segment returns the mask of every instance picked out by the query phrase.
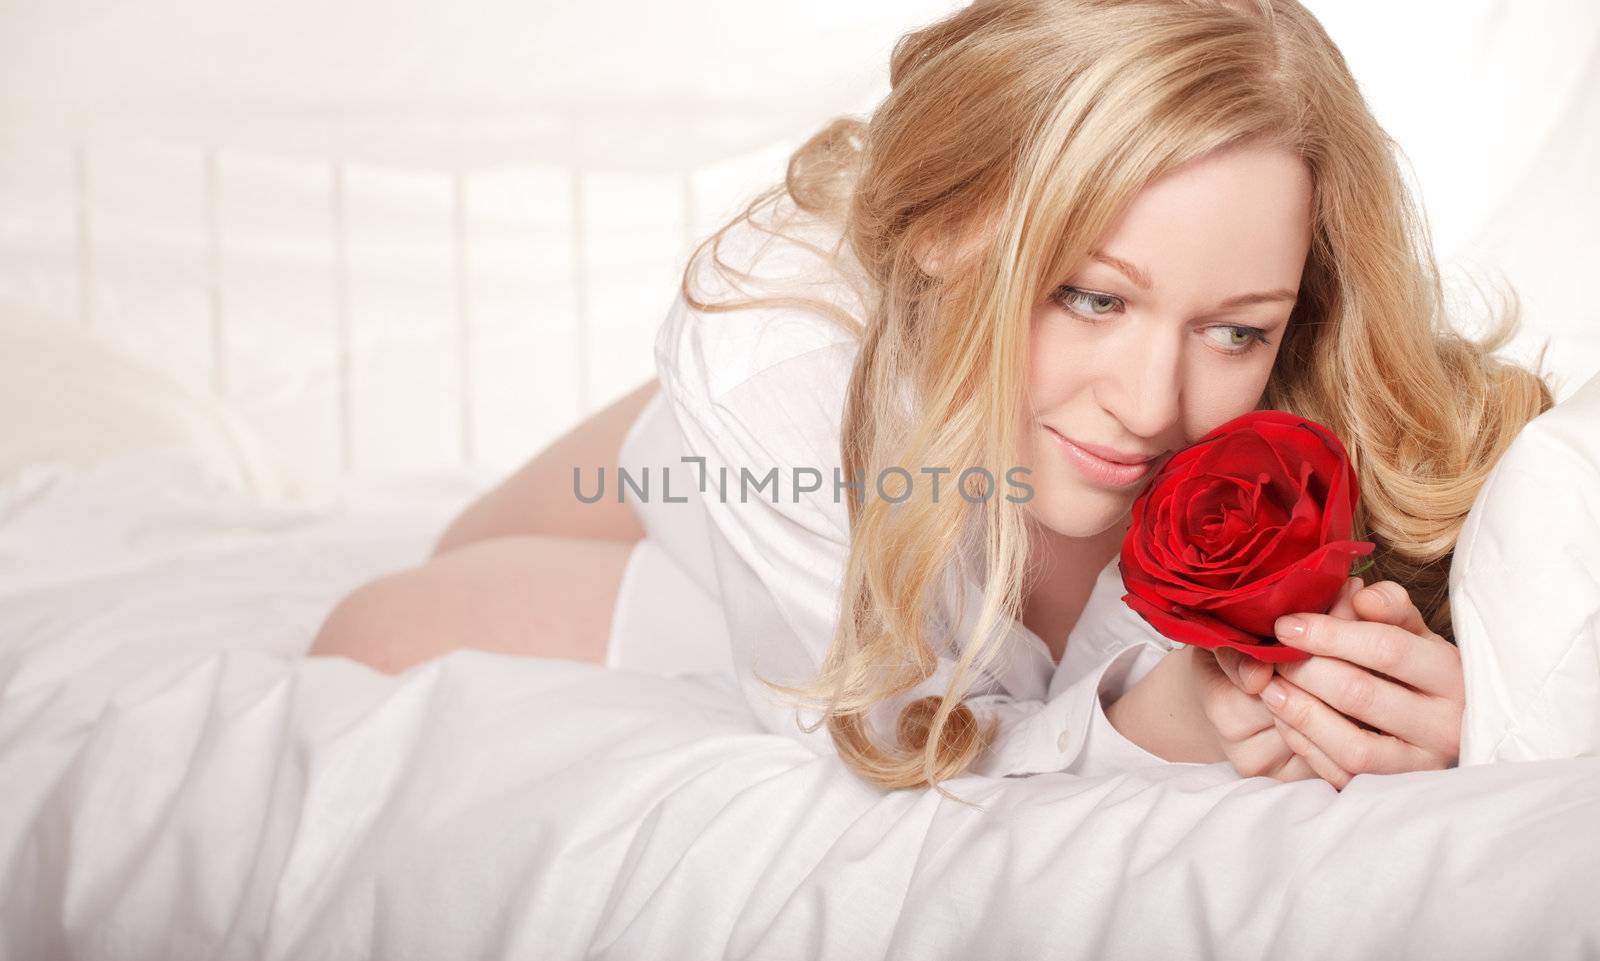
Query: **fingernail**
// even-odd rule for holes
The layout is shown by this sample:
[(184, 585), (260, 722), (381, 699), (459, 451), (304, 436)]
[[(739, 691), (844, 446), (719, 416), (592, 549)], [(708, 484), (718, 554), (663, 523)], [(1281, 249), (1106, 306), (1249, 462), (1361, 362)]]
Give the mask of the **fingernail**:
[(1375, 587), (1367, 587), (1363, 592), (1368, 598), (1370, 602), (1382, 607), (1387, 607), (1389, 603), (1387, 593)]
[(1273, 680), (1263, 689), (1262, 696), (1269, 704), (1275, 707), (1282, 707), (1286, 702), (1287, 697), (1285, 689), (1277, 680)]
[(1275, 630), (1278, 636), (1286, 638), (1296, 638), (1303, 637), (1305, 633), (1305, 621), (1297, 616), (1286, 616), (1278, 619), (1275, 623)]

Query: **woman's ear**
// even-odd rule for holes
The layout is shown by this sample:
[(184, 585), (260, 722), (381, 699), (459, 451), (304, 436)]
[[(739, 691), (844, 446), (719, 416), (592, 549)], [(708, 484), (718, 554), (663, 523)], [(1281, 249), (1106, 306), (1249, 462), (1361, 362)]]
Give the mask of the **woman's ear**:
[(934, 243), (931, 233), (925, 233), (911, 242), (912, 253), (922, 272), (930, 277), (943, 278), (944, 274), (946, 252), (943, 245)]
[(940, 235), (930, 229), (911, 241), (912, 253), (921, 270), (930, 277), (946, 279), (948, 275), (978, 253), (983, 237), (980, 231), (969, 233), (957, 244), (951, 244), (949, 234)]

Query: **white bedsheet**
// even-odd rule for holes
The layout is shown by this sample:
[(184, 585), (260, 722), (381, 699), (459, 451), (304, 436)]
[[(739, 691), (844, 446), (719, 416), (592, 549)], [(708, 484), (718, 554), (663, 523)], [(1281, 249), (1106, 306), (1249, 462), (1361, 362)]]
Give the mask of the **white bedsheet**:
[(463, 650), (391, 678), (344, 659), (299, 658), (327, 607), (358, 582), (419, 557), (446, 518), (485, 478), (460, 475), (362, 488), (343, 510), (263, 510), (175, 458), (146, 457), (89, 468), (36, 468), (0, 486), (0, 958), (386, 958), (1095, 958), (1572, 958), (1600, 956), (1600, 758), (1501, 764), (1391, 777), (1358, 776), (1342, 794), (1323, 783), (1237, 779), (1225, 765), (1161, 768), (1109, 778), (958, 779), (949, 788), (989, 807), (982, 813), (926, 791), (881, 792), (787, 738), (758, 732), (735, 692), (711, 673), (680, 678)]

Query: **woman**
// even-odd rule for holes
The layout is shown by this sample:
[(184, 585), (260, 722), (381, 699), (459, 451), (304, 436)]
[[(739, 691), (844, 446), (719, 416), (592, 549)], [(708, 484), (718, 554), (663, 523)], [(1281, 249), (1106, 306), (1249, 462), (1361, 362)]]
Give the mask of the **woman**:
[[(1450, 636), (1446, 580), (1455, 536), (1487, 472), (1522, 425), (1552, 404), (1542, 379), (1489, 356), (1515, 332), (1511, 312), (1479, 343), (1451, 331), (1427, 237), (1391, 152), (1337, 50), (1311, 15), (1292, 0), (980, 1), (900, 40), (891, 59), (891, 93), (870, 119), (833, 122), (795, 152), (786, 178), (698, 250), (656, 347), (667, 402), (702, 468), (782, 467), (773, 503), (704, 492), (739, 679), (756, 716), (772, 730), (817, 734), (864, 778), (888, 788), (934, 785), (961, 774), (1100, 769), (1144, 755), (1180, 762), (1230, 761), (1240, 773), (1346, 782), (1354, 773), (1402, 771), (1453, 764), (1459, 741), (1461, 670)], [(1125, 615), (1102, 604), (1133, 496), (1165, 458), (1221, 423), (1256, 407), (1287, 410), (1330, 426), (1350, 450), (1362, 484), (1356, 534), (1377, 543), (1370, 593), (1349, 591), (1293, 641), (1318, 656), (1274, 671), (1222, 654), (1096, 639), (1097, 626)], [(761, 211), (775, 214), (766, 229), (815, 254), (826, 279), (754, 299), (699, 297), (703, 255), (726, 233), (748, 237)], [(313, 652), (366, 654), (384, 619), (412, 622), (392, 589), (332, 616)], [(931, 495), (929, 469), (980, 469), (995, 481), (1024, 466), (1033, 497)], [(508, 560), (484, 550), (483, 566), (465, 577), (465, 546), (406, 576), (443, 597)], [(530, 643), (523, 652), (572, 656), (555, 643), (598, 636), (605, 590), (593, 591), (588, 631)], [(794, 468), (838, 465), (845, 485), (802, 483)], [(608, 587), (626, 548), (606, 548), (601, 564)], [(539, 574), (574, 562), (541, 554)], [(814, 713), (796, 726), (792, 704)]]

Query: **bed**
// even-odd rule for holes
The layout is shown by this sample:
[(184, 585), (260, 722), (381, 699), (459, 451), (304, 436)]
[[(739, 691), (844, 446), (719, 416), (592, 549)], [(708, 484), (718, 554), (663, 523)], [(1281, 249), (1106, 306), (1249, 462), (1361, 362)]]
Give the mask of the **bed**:
[[(520, 79), (528, 42), (590, 29), (578, 20), (528, 23), (494, 36), (453, 13), (396, 25), (359, 63), (335, 56), (382, 12), (352, 3), (302, 50), (310, 9), (283, 8), (270, 23), (174, 0), (130, 12), (30, 9), (26, 50), (7, 30), (0, 160), (0, 496), (0, 959), (875, 958), (1600, 958), (1600, 380), (1600, 298), (1595, 200), (1585, 178), (1600, 161), (1600, 12), (1582, 2), (1462, 3), (1439, 44), (1413, 49), (1420, 14), (1365, 2), (1315, 5), (1418, 167), (1449, 267), (1501, 271), (1523, 295), (1527, 330), (1509, 352), (1527, 359), (1547, 340), (1561, 406), (1527, 431), (1472, 510), (1451, 579), (1470, 700), (1460, 768), (1327, 784), (1239, 778), (1225, 765), (1155, 767), (1108, 777), (961, 778), (947, 786), (971, 806), (924, 791), (877, 791), (830, 758), (755, 727), (723, 670), (666, 671), (642, 652), (606, 666), (460, 650), (392, 677), (344, 659), (302, 657), (329, 608), (356, 585), (422, 557), (449, 518), (540, 443), (639, 380), (682, 246), (750, 183), (728, 169), (773, 170), (773, 145), (872, 91), (845, 83), (775, 109), (692, 96), (645, 127), (628, 89), (574, 112), (554, 78)], [(756, 100), (823, 88), (843, 71), (823, 57), (806, 77), (765, 76)], [(833, 28), (790, 37), (785, 49), (832, 50), (860, 11), (835, 4)], [(888, 4), (863, 34), (883, 40), (938, 5)], [(311, 59), (280, 102), (262, 98), (288, 49)], [(1427, 84), (1388, 66), (1401, 42), (1426, 65)], [(637, 348), (608, 367), (595, 347), (602, 336)], [(99, 89), (59, 65), (107, 63)], [(433, 46), (478, 70), (439, 74)], [(170, 110), (176, 88), (215, 96)], [(638, 285), (599, 293), (607, 269)], [(547, 219), (545, 197), (586, 214)], [(105, 77), (126, 77), (123, 102), (106, 97)], [(684, 23), (688, 9), (665, 3), (653, 16)], [(1395, 30), (1362, 29), (1382, 9)], [(1483, 139), (1516, 118), (1519, 136)], [(334, 103), (331, 84), (360, 88)]]
[(923, 791), (879, 792), (791, 739), (759, 731), (724, 672), (666, 673), (461, 650), (390, 677), (344, 659), (300, 657), (321, 615), (346, 589), (425, 549), (450, 510), (483, 480), (463, 473), (349, 485), (323, 506), (268, 507), (181, 448), (21, 471), (0, 488), (0, 679), (0, 958), (813, 958), (1582, 958), (1600, 953), (1600, 757), (1585, 756), (1356, 779), (1340, 794), (1323, 782), (1240, 779), (1225, 765), (1157, 767), (1110, 777), (961, 778), (946, 786), (982, 810)]

